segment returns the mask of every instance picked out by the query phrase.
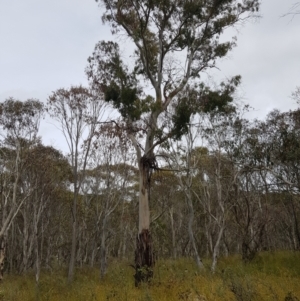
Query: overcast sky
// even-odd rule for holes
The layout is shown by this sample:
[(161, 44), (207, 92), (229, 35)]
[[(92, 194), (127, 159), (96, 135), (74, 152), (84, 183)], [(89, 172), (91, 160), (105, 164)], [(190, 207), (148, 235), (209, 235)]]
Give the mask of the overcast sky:
[[(0, 0), (0, 102), (11, 96), (21, 100), (36, 98), (45, 102), (47, 98), (55, 89), (87, 83), (84, 72), (88, 57), (92, 52), (97, 41), (104, 39), (111, 39), (110, 30), (101, 23), (101, 12), (95, 0)], [(249, 117), (262, 118), (274, 108), (284, 111), (295, 108), (297, 104), (289, 97), (296, 87), (300, 85), (300, 16), (280, 18), (282, 14), (287, 12), (297, 0), (262, 0), (261, 13), (262, 18), (258, 21), (247, 23), (235, 33), (238, 37), (237, 46), (228, 57), (217, 66), (221, 69), (213, 72), (215, 78), (220, 79), (239, 74), (242, 75), (242, 85), (239, 94), (243, 95), (243, 101), (256, 109)], [(56, 147), (60, 148), (60, 143), (51, 125), (43, 125), (41, 133), (46, 144), (52, 143)]]

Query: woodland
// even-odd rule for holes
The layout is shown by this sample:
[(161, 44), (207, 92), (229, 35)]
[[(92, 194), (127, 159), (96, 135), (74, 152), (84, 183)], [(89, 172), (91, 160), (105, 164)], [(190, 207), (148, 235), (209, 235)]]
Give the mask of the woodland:
[[(224, 42), (221, 37), (225, 30), (258, 16), (259, 0), (164, 1), (104, 0), (99, 2), (105, 7), (103, 21), (112, 27), (112, 35), (125, 34), (134, 47), (133, 62), (123, 60), (118, 43), (111, 41), (100, 41), (88, 59), (86, 73), (90, 87), (75, 86), (54, 91), (45, 103), (33, 98), (22, 102), (12, 97), (0, 103), (0, 125), (1, 129), (0, 154), (0, 257), (1, 279), (7, 275), (32, 273), (38, 285), (43, 273), (65, 270), (64, 277), (70, 285), (82, 270), (97, 268), (99, 278), (105, 281), (110, 266), (127, 262), (128, 273), (137, 287), (156, 279), (155, 263), (168, 260), (185, 261), (187, 266), (194, 264), (195, 273), (208, 270), (211, 276), (220, 272), (219, 264), (224, 268), (224, 258), (239, 256), (241, 262), (246, 265), (260, 258), (260, 254), (290, 251), (300, 251), (300, 109), (286, 112), (274, 110), (263, 120), (248, 120), (244, 116), (250, 108), (235, 97), (242, 77), (236, 76), (217, 85), (202, 81), (202, 73), (217, 66), (218, 59), (225, 57), (236, 44), (236, 39)], [(44, 145), (39, 134), (40, 124), (46, 116), (59, 129), (68, 147), (67, 155), (52, 146)], [(291, 97), (300, 104), (300, 87), (296, 87)], [(181, 300), (188, 300), (183, 294)]]

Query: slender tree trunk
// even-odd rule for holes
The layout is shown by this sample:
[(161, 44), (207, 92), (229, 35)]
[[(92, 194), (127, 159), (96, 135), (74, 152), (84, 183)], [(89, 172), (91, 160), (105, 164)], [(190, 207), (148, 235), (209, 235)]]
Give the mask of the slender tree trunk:
[(173, 206), (169, 209), (169, 213), (171, 225), (172, 241), (172, 255), (175, 260), (177, 256), (176, 244), (175, 235), (174, 218), (174, 210)]
[(22, 272), (25, 271), (26, 271), (28, 264), (28, 245), (29, 241), (28, 226), (29, 228), (28, 224), (27, 211), (25, 207), (23, 215), (23, 253), (22, 268)]
[(118, 257), (122, 259), (124, 258), (126, 250), (126, 237), (127, 233), (128, 223), (125, 224), (124, 220), (124, 216), (125, 210), (124, 200), (123, 199), (122, 206), (122, 213), (121, 215), (119, 229), (120, 229), (121, 237), (119, 244), (118, 251)]
[(72, 213), (72, 241), (69, 267), (68, 276), (68, 282), (69, 284), (73, 281), (75, 265), (76, 248), (77, 236), (77, 191), (77, 187), (75, 187), (74, 191), (74, 195)]
[(90, 267), (94, 268), (92, 267), (94, 267), (94, 263), (96, 251), (96, 246), (97, 245), (93, 244), (93, 249), (91, 250), (90, 261)]
[(75, 257), (75, 262), (79, 263), (80, 268), (82, 268), (83, 264), (83, 255), (84, 251), (83, 240), (83, 234), (82, 232), (84, 231), (83, 228), (79, 222), (78, 221), (77, 230), (77, 244), (78, 244)]
[(126, 251), (127, 247), (126, 239), (127, 235), (128, 224), (126, 224), (124, 231), (122, 242), (122, 252), (121, 257), (122, 259), (125, 258)]
[(0, 282), (3, 278), (4, 268), (4, 263), (6, 255), (6, 235), (2, 235), (0, 238)]
[(100, 278), (102, 278), (105, 276), (106, 272), (107, 265), (106, 250), (106, 242), (105, 244), (106, 238), (106, 227), (107, 217), (105, 213), (104, 215), (102, 225), (101, 241), (100, 250)]
[(188, 206), (189, 218), (188, 225), (188, 229), (189, 239), (192, 246), (196, 262), (197, 265), (199, 269), (204, 269), (204, 266), (200, 257), (198, 251), (195, 240), (193, 229), (194, 214), (194, 210), (192, 201), (191, 196), (189, 192), (186, 192), (186, 198)]
[(295, 243), (295, 248), (296, 250), (300, 250), (300, 233), (298, 223), (297, 213), (295, 208), (294, 199), (293, 201), (293, 196), (291, 196), (291, 201), (293, 213), (294, 223), (294, 227)]
[(39, 197), (36, 190), (35, 196), (35, 200), (33, 203), (33, 245), (35, 257), (35, 274), (37, 289), (37, 294), (39, 289), (38, 287), (40, 276), (41, 263), (41, 259), (40, 257), (42, 253), (42, 248), (40, 253), (39, 246), (39, 233), (41, 233), (43, 238), (43, 223), (41, 223), (41, 231), (39, 231), (39, 222), (40, 220), (47, 201), (43, 196)]
[(38, 234), (38, 228), (37, 221), (35, 221), (34, 230), (35, 238), (34, 236), (35, 244), (35, 272), (36, 284), (40, 283), (39, 282), (40, 276), (40, 256), (39, 251)]
[(47, 239), (47, 249), (46, 253), (45, 262), (46, 267), (50, 267), (51, 269), (51, 263), (50, 259), (51, 253), (52, 239), (50, 235), (49, 235)]
[(213, 250), (212, 259), (212, 261), (211, 270), (213, 274), (215, 271), (218, 259), (220, 247), (220, 244), (223, 234), (225, 228), (224, 223), (223, 223), (219, 231), (217, 241), (215, 243)]
[(9, 253), (9, 257), (7, 257), (7, 259), (9, 263), (9, 267), (8, 272), (11, 273), (15, 267), (14, 264), (14, 260), (12, 259), (16, 258), (16, 248), (15, 246), (17, 245), (16, 240), (17, 242), (16, 235), (15, 224), (13, 223), (10, 230), (11, 234), (10, 241), (11, 241), (11, 245), (15, 247), (12, 249), (11, 247), (11, 251)]
[(217, 198), (219, 210), (216, 210), (220, 213), (216, 214), (216, 219), (218, 220), (217, 225), (218, 228), (219, 226), (219, 231), (217, 237), (217, 239), (214, 244), (212, 255), (212, 262), (211, 269), (212, 273), (214, 273), (216, 268), (217, 263), (219, 254), (221, 239), (222, 239), (225, 227), (225, 205), (223, 199), (222, 193), (221, 172), (221, 163), (220, 152), (219, 152), (216, 158), (217, 158), (217, 166), (215, 174), (216, 176), (216, 182)]

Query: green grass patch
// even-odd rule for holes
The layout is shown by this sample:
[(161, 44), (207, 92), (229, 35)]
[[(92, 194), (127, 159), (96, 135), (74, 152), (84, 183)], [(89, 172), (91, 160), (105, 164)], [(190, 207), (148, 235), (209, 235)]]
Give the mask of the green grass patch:
[[(143, 285), (139, 288), (134, 287), (134, 269), (126, 262), (113, 261), (109, 266), (108, 272), (104, 279), (100, 280), (98, 270), (89, 268), (78, 269), (72, 286), (67, 284), (66, 271), (59, 270), (42, 273), (40, 283), (37, 288), (32, 272), (25, 275), (6, 275), (0, 287), (0, 300), (11, 301), (56, 301), (60, 300), (67, 301), (147, 301), (156, 300), (160, 301), (185, 300), (199, 301), (218, 300), (222, 301), (231, 300), (245, 301), (266, 300), (291, 301), (300, 301), (300, 253), (292, 252), (277, 252), (271, 253), (267, 252), (260, 254), (253, 262), (244, 264), (238, 255), (220, 259), (217, 271), (212, 275), (209, 269), (200, 272), (192, 260), (184, 258), (176, 260), (159, 260), (155, 267), (153, 281), (148, 285)], [(205, 265), (209, 267), (209, 261), (205, 261)]]

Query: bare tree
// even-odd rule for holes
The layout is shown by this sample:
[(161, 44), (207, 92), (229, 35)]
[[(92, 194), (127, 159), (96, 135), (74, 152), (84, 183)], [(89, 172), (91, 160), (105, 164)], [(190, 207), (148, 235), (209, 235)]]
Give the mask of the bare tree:
[(282, 17), (291, 16), (292, 18), (292, 20), (295, 16), (300, 14), (300, 2), (297, 2), (293, 4), (287, 13), (283, 14)]
[(292, 99), (296, 100), (297, 104), (300, 105), (300, 86), (298, 86), (294, 92), (292, 94)]

